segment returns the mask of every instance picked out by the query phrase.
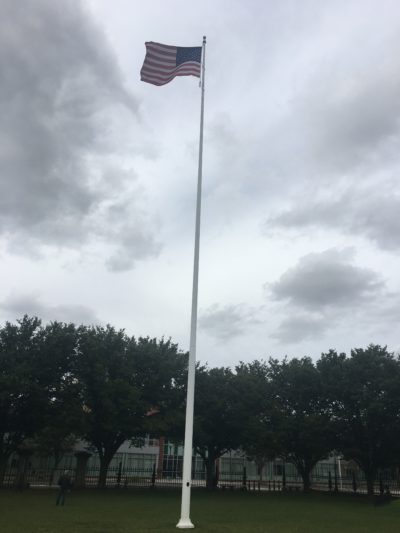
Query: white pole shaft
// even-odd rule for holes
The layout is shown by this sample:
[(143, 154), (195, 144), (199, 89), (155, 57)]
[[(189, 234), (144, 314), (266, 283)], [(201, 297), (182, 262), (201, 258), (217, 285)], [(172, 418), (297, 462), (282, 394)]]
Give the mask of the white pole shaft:
[(181, 516), (176, 528), (186, 529), (195, 527), (190, 519), (190, 504), (192, 469), (193, 427), (194, 405), (195, 378), (196, 356), (197, 312), (198, 290), (199, 262), (200, 227), (201, 211), (202, 167), (203, 143), (204, 103), (205, 77), (205, 52), (206, 38), (204, 35), (203, 39), (202, 62), (201, 93), (200, 133), (197, 194), (195, 234), (194, 261), (192, 299), (190, 341), (188, 371), (186, 413), (182, 487)]

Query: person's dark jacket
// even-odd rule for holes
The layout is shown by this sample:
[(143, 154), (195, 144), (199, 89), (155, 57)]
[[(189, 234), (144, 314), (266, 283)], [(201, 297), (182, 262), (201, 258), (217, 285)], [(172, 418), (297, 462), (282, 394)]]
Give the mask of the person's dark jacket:
[(71, 481), (69, 477), (65, 475), (61, 475), (58, 481), (58, 484), (62, 490), (68, 490), (72, 485)]

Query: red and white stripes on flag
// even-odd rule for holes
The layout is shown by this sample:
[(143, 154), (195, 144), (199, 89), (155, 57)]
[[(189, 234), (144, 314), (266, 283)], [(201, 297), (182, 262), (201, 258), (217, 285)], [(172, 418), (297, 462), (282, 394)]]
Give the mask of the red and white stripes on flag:
[(201, 57), (202, 47), (178, 47), (152, 42), (146, 42), (146, 56), (141, 71), (141, 80), (158, 86), (167, 84), (177, 76), (187, 76), (192, 75), (200, 78), (201, 70)]

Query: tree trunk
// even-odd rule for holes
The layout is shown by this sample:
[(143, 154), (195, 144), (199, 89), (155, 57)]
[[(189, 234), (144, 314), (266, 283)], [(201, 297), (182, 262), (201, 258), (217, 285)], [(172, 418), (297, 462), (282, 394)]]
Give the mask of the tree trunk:
[(258, 471), (259, 478), (259, 482), (262, 483), (263, 479), (263, 470), (265, 465), (265, 461), (263, 460), (259, 460), (256, 462)]
[(302, 479), (303, 485), (303, 490), (306, 494), (306, 492), (310, 492), (311, 488), (311, 481), (310, 476), (311, 472), (317, 461), (296, 460), (292, 461), (296, 468)]
[(52, 469), (51, 470), (49, 482), (50, 486), (54, 485), (53, 484), (56, 471), (62, 458), (62, 454), (58, 452), (55, 452), (54, 455), (54, 464)]
[(4, 479), (7, 467), (8, 461), (10, 457), (11, 453), (9, 452), (8, 452), (7, 448), (2, 445), (2, 443), (4, 440), (4, 433), (2, 436), (0, 433), (0, 487), (2, 487), (4, 482)]
[(7, 462), (8, 458), (6, 458), (0, 457), (0, 487), (2, 487), (4, 482), (5, 473), (6, 473)]
[(367, 472), (365, 473), (367, 488), (367, 492), (368, 496), (373, 496), (374, 494), (374, 488), (375, 476), (373, 472)]
[(101, 456), (100, 459), (100, 468), (98, 482), (98, 488), (106, 488), (107, 474), (110, 463), (112, 459), (112, 455), (111, 457), (107, 456)]
[(20, 491), (24, 490), (27, 486), (27, 480), (26, 482), (28, 467), (29, 459), (33, 453), (29, 451), (26, 451), (19, 454), (18, 470), (14, 484), (16, 489)]
[(306, 468), (308, 467), (303, 464), (301, 465), (296, 465), (297, 469), (301, 476), (303, 484), (303, 490), (305, 493), (310, 492), (311, 488), (311, 483), (310, 476), (311, 468)]
[(209, 490), (213, 490), (215, 487), (215, 461), (213, 457), (209, 457), (205, 459), (206, 473), (206, 488)]
[(303, 485), (303, 490), (305, 493), (310, 492), (311, 488), (310, 472), (309, 471), (305, 471), (302, 475)]
[(75, 479), (74, 484), (76, 488), (81, 488), (85, 487), (86, 481), (86, 473), (87, 463), (91, 455), (89, 452), (83, 451), (79, 451), (74, 454), (77, 460), (75, 472)]

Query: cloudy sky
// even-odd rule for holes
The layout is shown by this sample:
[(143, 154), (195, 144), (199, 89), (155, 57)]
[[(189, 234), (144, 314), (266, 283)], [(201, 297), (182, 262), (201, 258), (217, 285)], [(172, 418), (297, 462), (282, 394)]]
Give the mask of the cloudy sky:
[(400, 96), (400, 4), (395, 0), (352, 0), (329, 2), (314, 0), (205, 0), (196, 4), (180, 0), (139, 2), (132, 0), (0, 0), (0, 321), (14, 321), (26, 313), (43, 319), (105, 324), (125, 328), (129, 334), (172, 337), (186, 351), (189, 338), (200, 105), (198, 78), (182, 77), (161, 88), (139, 81), (146, 40), (181, 46), (200, 46), (204, 33), (207, 37), (202, 226), (199, 296), (198, 358), (213, 365), (230, 365), (259, 358), (308, 355), (315, 358), (332, 347), (344, 352), (376, 342), (400, 351)]

